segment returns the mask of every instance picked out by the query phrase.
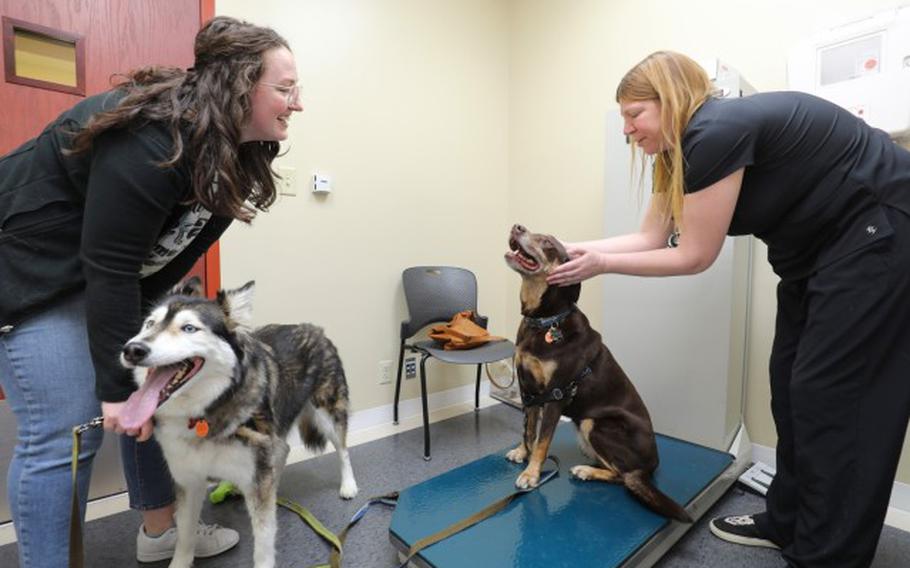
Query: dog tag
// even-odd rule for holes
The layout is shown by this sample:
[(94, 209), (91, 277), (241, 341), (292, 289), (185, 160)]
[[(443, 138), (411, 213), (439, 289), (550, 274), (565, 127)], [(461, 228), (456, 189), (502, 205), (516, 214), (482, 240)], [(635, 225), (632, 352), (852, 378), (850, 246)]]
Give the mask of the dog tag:
[(209, 425), (207, 421), (203, 418), (201, 419), (194, 419), (193, 422), (194, 422), (193, 426), (197, 437), (204, 438), (208, 435), (209, 431)]
[(545, 341), (549, 344), (556, 343), (562, 340), (563, 336), (562, 332), (554, 325), (549, 328), (545, 335)]

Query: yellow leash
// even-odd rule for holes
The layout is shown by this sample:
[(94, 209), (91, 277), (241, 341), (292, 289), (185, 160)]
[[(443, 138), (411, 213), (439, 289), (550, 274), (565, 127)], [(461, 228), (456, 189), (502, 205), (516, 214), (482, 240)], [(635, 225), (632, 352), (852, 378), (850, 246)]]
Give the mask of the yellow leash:
[[(433, 534), (416, 541), (408, 550), (404, 559), (398, 568), (405, 568), (413, 557), (421, 551), (489, 518), (503, 510), (518, 497), (536, 490), (558, 475), (561, 462), (554, 456), (548, 456), (547, 460), (552, 461), (556, 467), (552, 470), (544, 473), (536, 487), (525, 489), (519, 489), (489, 505), (477, 512)], [(398, 493), (394, 492), (383, 496), (370, 498), (352, 517), (349, 523), (337, 536), (324, 526), (309, 510), (295, 502), (282, 497), (278, 498), (277, 504), (295, 513), (315, 532), (333, 547), (328, 563), (316, 564), (309, 568), (340, 568), (345, 538), (352, 527), (362, 518), (370, 506), (379, 503), (393, 506), (397, 503)], [(221, 502), (227, 494), (231, 494), (232, 488), (222, 483), (218, 488), (217, 500), (211, 502)]]
[(554, 456), (548, 456), (547, 460), (553, 461), (556, 467), (551, 471), (544, 473), (537, 486), (526, 489), (519, 489), (489, 505), (477, 512), (433, 534), (418, 540), (410, 547), (403, 562), (399, 566), (399, 568), (406, 568), (412, 557), (424, 549), (454, 535), (491, 517), (504, 509), (517, 498), (538, 489), (553, 478), (558, 475), (560, 466), (559, 460)]
[[(547, 459), (557, 466), (552, 470), (544, 473), (536, 487), (525, 489), (519, 489), (461, 520), (433, 534), (418, 540), (409, 548), (404, 559), (398, 568), (405, 568), (413, 557), (421, 551), (489, 518), (503, 510), (518, 497), (537, 489), (558, 475), (560, 466), (558, 458), (549, 455)], [(333, 547), (328, 564), (316, 564), (310, 568), (340, 568), (343, 554), (343, 544), (349, 530), (360, 520), (371, 505), (381, 503), (394, 506), (397, 502), (398, 492), (369, 499), (352, 517), (351, 521), (337, 536), (330, 531), (306, 508), (285, 498), (278, 498), (278, 504), (294, 512), (318, 534)]]
[(306, 508), (293, 501), (279, 497), (277, 504), (294, 512), (316, 532), (322, 538), (332, 545), (333, 549), (330, 555), (329, 562), (312, 566), (311, 568), (340, 568), (343, 554), (343, 544), (349, 531), (364, 515), (370, 506), (377, 504), (382, 504), (393, 506), (397, 503), (398, 493), (394, 492), (386, 495), (371, 498), (355, 512), (348, 524), (337, 536), (328, 529)]
[[(365, 514), (370, 506), (377, 504), (393, 506), (397, 503), (398, 493), (394, 492), (389, 494), (371, 498), (354, 514), (346, 527), (336, 535), (329, 530), (306, 508), (281, 496), (277, 500), (277, 504), (295, 513), (333, 547), (328, 563), (314, 565), (310, 568), (340, 568), (343, 554), (343, 545), (349, 531)], [(438, 532), (418, 540), (410, 547), (404, 560), (398, 568), (405, 568), (412, 558), (422, 550), (483, 521), (503, 510), (515, 499), (544, 485), (559, 473), (560, 464), (556, 456), (548, 456), (547, 460), (552, 461), (556, 467), (551, 471), (545, 473), (536, 487), (525, 489), (519, 489), (475, 513)], [(81, 435), (88, 430), (103, 426), (103, 417), (97, 417), (84, 424), (72, 428), (73, 446), (71, 469), (72, 477), (72, 492), (70, 525), (69, 568), (84, 568), (84, 553), (77, 484), (78, 472), (78, 461), (81, 443)], [(218, 485), (222, 492), (217, 501), (211, 502), (220, 502), (231, 490)]]
[(72, 479), (71, 494), (71, 508), (69, 554), (69, 568), (83, 568), (84, 562), (84, 556), (81, 518), (79, 504), (77, 483), (78, 479), (78, 462), (81, 443), (81, 435), (89, 429), (97, 428), (103, 426), (103, 417), (97, 417), (84, 424), (72, 428), (72, 448), (71, 475)]

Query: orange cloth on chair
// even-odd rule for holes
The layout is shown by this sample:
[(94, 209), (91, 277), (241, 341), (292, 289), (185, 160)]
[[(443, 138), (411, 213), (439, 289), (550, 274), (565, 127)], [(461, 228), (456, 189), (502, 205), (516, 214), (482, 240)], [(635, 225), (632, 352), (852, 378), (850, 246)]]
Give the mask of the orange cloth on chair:
[(445, 350), (459, 350), (475, 348), (494, 340), (501, 340), (505, 338), (490, 335), (488, 331), (473, 321), (473, 312), (469, 310), (457, 313), (449, 323), (432, 327), (429, 334), (430, 338), (442, 343)]

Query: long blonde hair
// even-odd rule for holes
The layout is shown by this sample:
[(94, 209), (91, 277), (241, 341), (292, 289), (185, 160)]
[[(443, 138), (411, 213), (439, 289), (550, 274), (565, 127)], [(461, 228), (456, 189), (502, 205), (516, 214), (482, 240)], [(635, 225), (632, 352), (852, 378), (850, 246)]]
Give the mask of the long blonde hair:
[(678, 227), (681, 223), (684, 191), (684, 162), (682, 146), (683, 134), (690, 120), (697, 110), (714, 92), (714, 88), (707, 74), (701, 66), (692, 59), (682, 54), (669, 51), (658, 51), (649, 55), (627, 72), (618, 85), (616, 95), (616, 102), (656, 100), (660, 103), (660, 115), (661, 133), (667, 145), (665, 149), (654, 156), (653, 194), (663, 196), (667, 214), (671, 215)]

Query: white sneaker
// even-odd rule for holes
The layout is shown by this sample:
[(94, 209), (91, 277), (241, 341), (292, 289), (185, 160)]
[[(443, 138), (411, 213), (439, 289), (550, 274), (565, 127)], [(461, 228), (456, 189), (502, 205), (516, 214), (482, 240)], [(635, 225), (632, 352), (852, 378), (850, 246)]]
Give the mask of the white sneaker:
[[(233, 529), (222, 527), (216, 524), (209, 525), (200, 521), (196, 529), (195, 557), (202, 558), (218, 555), (234, 547), (239, 541), (239, 533)], [(176, 527), (172, 527), (157, 537), (148, 537), (143, 524), (139, 529), (137, 537), (137, 561), (142, 562), (156, 562), (172, 558), (175, 552), (177, 537)]]

